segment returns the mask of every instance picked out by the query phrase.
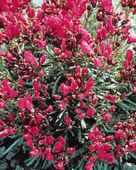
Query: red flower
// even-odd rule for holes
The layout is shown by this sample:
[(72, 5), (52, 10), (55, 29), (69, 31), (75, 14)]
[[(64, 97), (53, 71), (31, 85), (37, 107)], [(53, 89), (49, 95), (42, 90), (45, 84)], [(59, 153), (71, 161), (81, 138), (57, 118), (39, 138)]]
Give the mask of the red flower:
[(89, 161), (85, 164), (85, 170), (93, 170), (94, 164), (93, 162)]
[(112, 135), (108, 135), (107, 137), (106, 135), (106, 142), (110, 142), (113, 141), (113, 136)]
[(17, 97), (17, 93), (10, 85), (9, 81), (6, 79), (2, 81), (2, 85), (1, 90), (3, 94), (9, 98), (13, 98)]
[(26, 117), (25, 116), (24, 112), (19, 112), (18, 114), (20, 119), (22, 120)]
[(133, 58), (133, 51), (131, 50), (127, 50), (126, 57), (127, 60), (131, 62)]
[(132, 152), (136, 152), (136, 141), (130, 141), (129, 144), (129, 151)]
[(71, 77), (67, 79), (71, 81), (70, 86), (71, 92), (74, 92), (77, 88), (78, 90), (78, 84), (76, 80), (72, 77)]
[(53, 144), (55, 140), (55, 138), (54, 137), (50, 135), (51, 136), (46, 136), (46, 143), (49, 145)]
[(75, 76), (80, 78), (81, 76), (81, 69), (80, 65), (77, 65), (75, 71)]
[(9, 114), (8, 112), (8, 121), (13, 122), (16, 118), (15, 114), (10, 112)]
[(28, 10), (28, 15), (31, 19), (32, 18), (35, 16), (35, 10), (33, 8), (29, 7)]
[(107, 113), (109, 112), (104, 112), (102, 115), (102, 119), (106, 122), (111, 122), (112, 118), (111, 114)]
[(135, 93), (136, 95), (136, 86), (134, 86), (133, 89), (133, 93)]
[(63, 151), (64, 145), (65, 143), (65, 139), (64, 138), (60, 136), (58, 139), (59, 140), (55, 143), (54, 150), (55, 153), (59, 153)]
[(136, 43), (136, 37), (128, 37), (128, 43)]
[(39, 156), (40, 154), (39, 150), (34, 147), (33, 147), (29, 154), (30, 154), (31, 157)]
[(20, 32), (19, 28), (16, 24), (10, 23), (6, 26), (6, 34), (9, 39), (11, 39), (15, 37), (19, 36)]
[(112, 0), (100, 0), (101, 7), (108, 13), (111, 13), (113, 9), (112, 4)]
[(108, 62), (112, 62), (112, 47), (110, 43), (107, 44), (102, 41), (100, 45), (100, 52), (101, 56), (104, 56), (107, 61)]
[(23, 87), (25, 85), (25, 81), (23, 79), (19, 79), (18, 82), (18, 86)]
[(95, 67), (98, 68), (102, 67), (102, 63), (100, 59), (98, 58), (94, 58), (93, 61)]
[(38, 66), (36, 59), (32, 53), (31, 51), (25, 51), (23, 57), (24, 55), (24, 58), (27, 63), (32, 65), (36, 67)]
[(31, 148), (33, 148), (33, 146), (32, 135), (30, 133), (26, 133), (23, 135), (23, 139), (25, 140), (27, 146)]
[(22, 110), (28, 109), (31, 113), (33, 110), (32, 97), (31, 96), (27, 96), (23, 98), (20, 98), (18, 101), (18, 107)]
[(90, 77), (85, 84), (85, 88), (84, 86), (85, 90), (86, 91), (91, 91), (92, 90), (94, 85), (94, 81), (92, 77)]
[(115, 154), (118, 159), (119, 157), (123, 156), (123, 151), (124, 153), (123, 149), (124, 149), (121, 145), (117, 144), (115, 147)]
[(97, 28), (97, 39), (101, 41), (105, 39), (107, 37), (108, 33), (105, 27), (101, 26), (101, 28), (100, 26), (98, 30)]
[(82, 109), (76, 108), (75, 111), (76, 112), (79, 119), (81, 120), (85, 118), (85, 113), (82, 111), (80, 110)]
[(73, 147), (68, 147), (67, 149), (67, 153), (71, 155), (75, 153), (75, 148)]
[(84, 41), (89, 42), (87, 43), (92, 43), (93, 41), (91, 36), (88, 31), (79, 25), (77, 29), (77, 30), (81, 35), (81, 42)]
[(109, 108), (109, 112), (115, 112), (116, 111), (116, 107), (117, 106), (113, 105)]
[[(124, 62), (117, 58), (121, 55), (125, 45), (127, 46), (131, 43), (136, 43), (136, 38), (130, 36), (131, 25), (129, 21), (129, 12), (127, 16), (124, 12), (116, 13), (113, 8), (112, 0), (52, 0), (48, 1), (44, 0), (42, 5), (38, 7), (31, 6), (30, 0), (0, 0), (0, 60), (0, 137), (4, 138), (17, 133), (17, 136), (22, 134), (24, 140), (30, 151), (30, 156), (39, 156), (47, 160), (53, 160), (55, 170), (63, 170), (69, 168), (69, 162), (71, 165), (71, 157), (75, 155), (76, 149), (82, 147), (88, 148), (88, 152), (81, 154), (81, 159), (85, 160), (85, 166), (80, 169), (92, 170), (96, 161), (106, 161), (106, 163), (114, 163), (115, 158), (122, 158), (125, 153), (136, 152), (135, 134), (132, 132), (136, 130), (134, 126), (135, 113), (128, 116), (129, 120), (126, 122), (113, 122), (115, 131), (111, 135), (102, 128), (101, 123), (106, 123), (111, 122), (107, 126), (112, 126), (112, 117), (110, 113), (118, 110), (118, 105), (116, 110), (115, 106), (118, 100), (118, 95), (122, 98), (127, 97), (129, 92), (136, 92), (136, 85), (134, 77), (135, 72), (134, 53), (136, 49), (132, 46), (133, 50), (126, 49), (126, 56)], [(125, 94), (120, 88), (116, 88), (116, 95), (113, 89), (103, 88), (105, 77), (108, 74), (112, 79), (108, 78), (108, 83), (119, 85), (119, 82), (128, 89)], [(93, 26), (93, 30), (87, 31), (86, 26), (88, 27), (88, 22), (94, 14), (98, 22)], [(126, 4), (126, 6), (132, 7), (131, 12), (136, 11), (133, 9), (136, 3)], [(81, 128), (81, 135), (77, 132), (76, 128)], [(71, 140), (69, 134), (69, 130), (73, 131)], [(85, 27), (83, 28), (82, 18), (85, 22)], [(123, 39), (129, 42), (123, 44)], [(85, 11), (85, 16), (81, 17)], [(61, 122), (56, 121), (60, 118)], [(98, 77), (99, 81), (95, 82)], [(77, 138), (72, 141), (73, 137)], [(123, 67), (120, 67), (121, 63)]]
[(5, 126), (5, 122), (4, 121), (0, 119), (0, 130), (4, 128), (2, 127)]
[(35, 119), (38, 125), (45, 119), (45, 116), (40, 113), (38, 113), (35, 115)]
[(106, 143), (104, 144), (102, 144), (99, 148), (98, 152), (108, 152), (112, 150), (112, 146), (110, 144)]
[(63, 161), (59, 160), (55, 163), (55, 166), (56, 170), (64, 170), (64, 165)]
[(39, 128), (37, 126), (33, 126), (29, 127), (29, 125), (27, 128), (29, 132), (30, 133), (34, 136), (37, 136), (39, 133)]
[(40, 65), (44, 64), (47, 58), (45, 55), (41, 55), (40, 58), (40, 59), (39, 61)]
[(67, 106), (67, 101), (63, 100), (60, 100), (58, 105), (60, 110), (64, 110)]
[(91, 45), (87, 43), (87, 42), (83, 40), (84, 41), (81, 41), (80, 47), (83, 53), (84, 52), (86, 54), (90, 54), (88, 55), (92, 54), (92, 50)]
[(56, 36), (58, 36), (62, 38), (65, 38), (66, 35), (64, 27), (66, 23), (62, 21), (64, 20), (60, 17), (58, 16), (53, 15), (55, 16), (45, 16), (44, 19), (44, 24), (48, 27), (46, 28), (50, 31), (52, 31), (52, 33)]
[(114, 163), (115, 161), (115, 159), (112, 153), (103, 152), (99, 152), (97, 155), (99, 160), (106, 161), (110, 164)]
[(119, 131), (118, 129), (115, 133), (115, 139), (118, 140), (123, 140), (124, 139), (126, 135), (124, 131), (119, 129)]
[(97, 95), (93, 95), (93, 99), (92, 97), (90, 100), (93, 105), (96, 105), (97, 104), (99, 99)]
[(91, 132), (88, 133), (88, 138), (90, 141), (94, 141), (98, 140), (102, 138), (102, 134), (100, 130), (96, 127), (94, 128), (93, 128)]
[(14, 135), (16, 132), (17, 131), (13, 128), (5, 128), (4, 130), (0, 132), (0, 138), (5, 138), (11, 135)]
[(8, 136), (9, 136), (8, 131), (7, 129), (2, 130), (4, 131), (0, 131), (0, 138), (4, 138)]
[(109, 32), (113, 34), (114, 32), (115, 34), (115, 30), (116, 30), (113, 24), (113, 19), (114, 18), (110, 17), (107, 19), (106, 26), (105, 26)]
[(3, 109), (5, 107), (5, 103), (4, 100), (0, 99), (0, 109)]
[(85, 67), (82, 69), (82, 73), (84, 77), (85, 76), (88, 75), (88, 71), (89, 72), (87, 67)]
[(67, 0), (66, 6), (68, 9), (69, 12), (68, 15), (70, 12), (71, 16), (70, 14), (70, 19), (75, 18), (80, 18), (84, 12), (86, 8), (86, 3), (87, 5), (88, 0), (79, 0), (75, 1)]
[(8, 9), (8, 0), (1, 0), (0, 12), (7, 11)]
[(47, 147), (44, 152), (44, 156), (46, 160), (53, 160), (54, 158), (50, 147)]
[(56, 48), (56, 46), (53, 50), (55, 54), (59, 55), (60, 53), (61, 55), (61, 49), (60, 48)]
[(68, 95), (71, 91), (71, 90), (70, 86), (68, 86), (63, 83), (60, 85), (60, 91), (64, 96)]
[(114, 104), (115, 104), (116, 100), (116, 96), (110, 94), (106, 94), (108, 95), (105, 95), (105, 100)]
[(59, 153), (62, 152), (64, 146), (63, 145), (61, 142), (57, 142), (56, 144), (55, 142), (54, 151), (55, 153)]
[(48, 105), (48, 106), (45, 111), (45, 113), (49, 113), (53, 112), (53, 106), (52, 105)]
[(70, 126), (72, 122), (72, 120), (67, 114), (64, 118), (64, 124), (68, 126)]
[(95, 7), (97, 3), (97, 0), (90, 0), (91, 3), (93, 7)]
[(40, 96), (40, 91), (39, 93), (40, 87), (40, 82), (39, 84), (38, 80), (34, 80), (33, 85), (35, 98), (37, 98), (37, 100)]
[(38, 39), (34, 41), (34, 42), (38, 48), (44, 49), (46, 45), (46, 41)]
[(53, 136), (49, 135), (50, 136), (45, 136), (44, 139), (40, 140), (39, 143), (42, 144), (46, 145), (50, 145), (54, 143), (55, 139)]
[(90, 107), (87, 109), (86, 115), (90, 118), (91, 118), (95, 115), (96, 111), (94, 108)]
[(15, 56), (13, 56), (13, 54), (9, 52), (7, 52), (6, 56), (5, 56), (8, 62), (12, 62), (16, 60)]
[(124, 68), (126, 69), (130, 68), (132, 63), (133, 57), (133, 51), (131, 50), (127, 50), (126, 57), (124, 64)]

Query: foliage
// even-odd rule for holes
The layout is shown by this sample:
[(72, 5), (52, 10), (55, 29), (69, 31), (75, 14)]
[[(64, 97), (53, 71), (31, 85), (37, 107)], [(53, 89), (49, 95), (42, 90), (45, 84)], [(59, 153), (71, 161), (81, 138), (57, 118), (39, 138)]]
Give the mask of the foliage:
[(55, 0), (44, 1), (40, 6), (36, 6), (28, 0), (17, 0), (15, 1), (1, 0), (0, 15), (0, 166), (1, 170), (11, 169), (20, 170), (25, 170), (29, 169), (36, 170), (97, 170), (120, 170), (131, 165), (126, 163), (135, 163), (136, 159), (136, 96), (136, 38), (131, 33), (131, 18), (136, 12), (136, 2), (120, 0), (121, 11), (117, 11), (113, 8), (112, 0), (73, 0), (53, 1)]

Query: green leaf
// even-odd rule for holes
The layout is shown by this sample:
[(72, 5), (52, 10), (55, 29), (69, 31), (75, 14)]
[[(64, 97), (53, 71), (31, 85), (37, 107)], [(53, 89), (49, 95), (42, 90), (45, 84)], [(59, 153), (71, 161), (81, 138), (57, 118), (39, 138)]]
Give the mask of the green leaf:
[(41, 157), (38, 157), (35, 162), (34, 167), (35, 168), (37, 168), (39, 166), (41, 159)]
[(0, 50), (5, 51), (7, 51), (7, 45), (8, 44), (4, 43), (0, 46)]
[(34, 158), (30, 158), (25, 161), (25, 162), (28, 167), (33, 165), (37, 159), (39, 157), (32, 157)]
[(87, 149), (84, 147), (82, 148), (77, 150), (75, 154), (70, 158), (73, 159), (77, 157), (86, 152)]
[(42, 169), (46, 169), (45, 170), (51, 166), (52, 164), (53, 166), (53, 161), (48, 161), (44, 160), (42, 167)]
[[(135, 103), (132, 101), (128, 99), (124, 100), (136, 108), (136, 103)], [(135, 108), (135, 110), (136, 110), (136, 109)]]
[(129, 154), (129, 155), (136, 160), (136, 154), (132, 153)]
[(12, 150), (10, 153), (9, 151), (6, 157), (7, 160), (11, 160), (17, 153), (16, 151), (15, 153), (15, 149), (13, 153)]
[(50, 56), (54, 56), (54, 54), (52, 50), (51, 46), (48, 45), (46, 48), (47, 52)]
[(136, 165), (130, 163), (126, 163), (124, 166), (124, 170), (136, 170)]
[(4, 146), (2, 147), (0, 147), (0, 157), (1, 155), (5, 150), (7, 148)]
[(97, 162), (95, 166), (94, 165), (94, 170), (111, 170), (111, 168), (107, 163), (103, 162), (99, 162), (101, 161)]
[(0, 71), (4, 70), (4, 66), (5, 64), (4, 59), (0, 57)]
[(86, 123), (84, 119), (81, 120), (81, 125), (82, 129), (86, 129)]
[(110, 127), (106, 127), (103, 123), (102, 125), (102, 129), (103, 128), (105, 133), (109, 134), (113, 134), (114, 133), (114, 129)]
[(53, 94), (56, 94), (58, 90), (59, 84), (61, 80), (62, 76), (59, 76), (56, 81), (53, 88)]
[(7, 154), (14, 148), (15, 148), (22, 143), (22, 138), (17, 139), (12, 145), (9, 146), (11, 147), (8, 148), (3, 152), (2, 157), (3, 157)]
[(79, 162), (77, 166), (74, 170), (83, 170), (83, 167), (85, 163), (85, 160), (83, 159), (80, 161)]
[(17, 165), (15, 170), (24, 170), (24, 168), (18, 165)]
[(0, 170), (7, 170), (8, 168), (8, 163), (5, 161), (4, 160), (0, 160)]
[(118, 102), (117, 105), (119, 107), (124, 111), (127, 113), (130, 113), (128, 112), (130, 108), (129, 107), (128, 105), (123, 102)]

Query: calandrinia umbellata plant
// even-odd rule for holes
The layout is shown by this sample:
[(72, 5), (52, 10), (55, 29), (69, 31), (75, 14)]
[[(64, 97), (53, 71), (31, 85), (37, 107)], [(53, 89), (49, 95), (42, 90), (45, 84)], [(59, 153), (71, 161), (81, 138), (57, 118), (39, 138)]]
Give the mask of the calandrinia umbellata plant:
[[(44, 169), (65, 170), (101, 170), (115, 168), (121, 170), (123, 163), (131, 160), (135, 160), (136, 146), (136, 42), (136, 38), (131, 33), (131, 24), (129, 16), (136, 14), (136, 2), (132, 0), (120, 0), (121, 11), (116, 13), (111, 0), (53, 0), (43, 1), (42, 5), (38, 7), (34, 6), (29, 0), (1, 0), (0, 3), (0, 148), (0, 159), (2, 164), (8, 169), (15, 169), (17, 167), (33, 165), (41, 170)], [(14, 158), (20, 162), (19, 164), (8, 161)], [(5, 164), (4, 160), (8, 160)]]

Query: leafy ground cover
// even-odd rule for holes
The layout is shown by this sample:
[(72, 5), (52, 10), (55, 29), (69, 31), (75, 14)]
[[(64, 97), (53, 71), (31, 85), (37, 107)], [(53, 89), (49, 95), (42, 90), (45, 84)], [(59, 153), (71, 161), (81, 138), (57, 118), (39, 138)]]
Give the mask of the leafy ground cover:
[(29, 0), (1, 0), (0, 13), (0, 170), (60, 170), (131, 170), (135, 169), (136, 157), (136, 51), (136, 37), (132, 34), (132, 30), (136, 23), (131, 24), (131, 19), (136, 13), (136, 2), (132, 0), (120, 0), (120, 10), (115, 10), (111, 0), (61, 0), (55, 1), (53, 0), (43, 1), (42, 5), (36, 6)]

